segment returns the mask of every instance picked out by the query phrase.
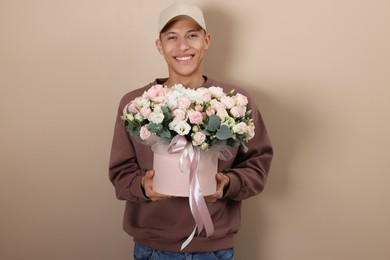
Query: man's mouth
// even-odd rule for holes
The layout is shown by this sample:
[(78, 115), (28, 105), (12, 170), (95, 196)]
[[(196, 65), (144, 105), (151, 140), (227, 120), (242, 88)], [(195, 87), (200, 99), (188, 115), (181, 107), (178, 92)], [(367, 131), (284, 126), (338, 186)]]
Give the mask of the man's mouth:
[(191, 60), (194, 56), (195, 55), (190, 55), (186, 56), (176, 56), (175, 59), (179, 61), (183, 62)]

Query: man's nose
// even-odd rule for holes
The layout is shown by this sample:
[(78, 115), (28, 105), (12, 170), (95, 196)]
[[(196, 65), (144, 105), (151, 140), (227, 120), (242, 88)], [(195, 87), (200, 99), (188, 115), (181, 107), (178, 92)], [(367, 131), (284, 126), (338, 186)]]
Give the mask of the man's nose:
[(187, 39), (183, 39), (179, 42), (180, 46), (179, 45), (180, 49), (181, 50), (185, 50), (189, 49), (189, 44)]

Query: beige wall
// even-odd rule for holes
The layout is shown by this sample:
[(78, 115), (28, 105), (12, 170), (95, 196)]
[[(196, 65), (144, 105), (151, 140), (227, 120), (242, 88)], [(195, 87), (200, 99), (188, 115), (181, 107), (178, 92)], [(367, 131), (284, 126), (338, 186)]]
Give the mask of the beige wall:
[[(203, 7), (213, 39), (206, 63), (206, 75), (247, 87), (258, 100), (276, 151), (268, 184), (263, 194), (244, 203), (242, 218), (242, 228), (237, 238), (237, 259), (298, 260), (390, 259), (389, 241), (390, 237), (390, 168), (389, 164), (390, 102), (390, 2), (386, 0), (359, 1), (347, 0), (263, 0), (259, 1), (241, 0), (195, 1)], [(166, 76), (165, 63), (154, 48), (156, 17), (161, 9), (173, 1), (84, 0), (56, 1), (46, 0), (24, 1), (0, 0), (0, 111), (1, 115), (0, 156), (0, 204), (0, 259), (58, 260), (111, 259), (131, 259), (131, 239), (121, 230), (123, 202), (116, 200), (113, 189), (107, 178), (107, 166), (115, 114), (120, 97), (127, 91), (144, 85), (157, 76)]]

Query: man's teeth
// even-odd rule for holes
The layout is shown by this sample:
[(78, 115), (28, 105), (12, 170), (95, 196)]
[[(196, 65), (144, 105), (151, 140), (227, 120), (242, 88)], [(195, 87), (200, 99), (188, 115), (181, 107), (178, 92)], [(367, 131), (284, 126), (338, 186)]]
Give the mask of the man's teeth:
[(193, 56), (187, 56), (185, 57), (176, 57), (177, 60), (182, 61), (190, 60), (192, 57)]

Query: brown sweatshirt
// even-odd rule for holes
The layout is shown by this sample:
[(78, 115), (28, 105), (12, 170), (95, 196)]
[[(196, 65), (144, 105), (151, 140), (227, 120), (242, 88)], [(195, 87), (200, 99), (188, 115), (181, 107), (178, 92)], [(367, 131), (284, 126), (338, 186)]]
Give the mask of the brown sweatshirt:
[[(123, 227), (126, 232), (133, 237), (135, 242), (155, 249), (168, 251), (179, 252), (181, 245), (191, 233), (195, 226), (195, 222), (191, 213), (188, 198), (179, 197), (156, 202), (152, 202), (145, 196), (141, 186), (141, 177), (148, 170), (152, 168), (153, 160), (153, 153), (150, 146), (139, 143), (135, 137), (131, 137), (127, 131), (121, 118), (124, 106), (155, 84), (161, 84), (167, 79), (158, 79), (142, 88), (137, 89), (126, 94), (120, 102), (115, 126), (109, 166), (109, 177), (115, 188), (117, 199), (126, 201)], [(251, 116), (255, 125), (255, 136), (246, 144), (249, 149), (246, 153), (240, 148), (230, 148), (234, 158), (228, 161), (218, 160), (218, 171), (228, 175), (230, 183), (222, 199), (207, 204), (214, 225), (215, 231), (213, 235), (207, 238), (204, 230), (194, 238), (191, 242), (182, 252), (192, 252), (213, 251), (234, 247), (233, 236), (238, 232), (240, 225), (240, 215), (241, 201), (245, 199), (258, 194), (263, 190), (270, 167), (273, 151), (261, 114), (249, 93), (238, 87), (222, 83), (206, 77), (206, 81), (202, 87), (218, 86), (223, 88), (226, 93), (234, 88), (235, 93), (241, 93), (249, 98), (248, 110), (252, 110)]]

